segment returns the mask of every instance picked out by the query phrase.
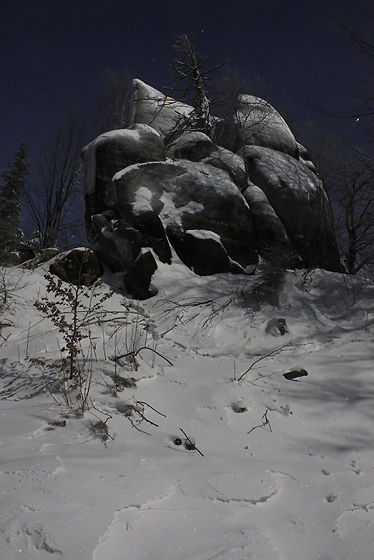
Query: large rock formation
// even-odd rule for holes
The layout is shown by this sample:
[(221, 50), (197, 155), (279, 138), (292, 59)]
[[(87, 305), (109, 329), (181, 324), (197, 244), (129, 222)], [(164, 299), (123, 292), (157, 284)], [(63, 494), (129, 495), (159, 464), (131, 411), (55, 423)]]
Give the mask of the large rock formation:
[(238, 111), (234, 121), (226, 126), (235, 136), (232, 143), (240, 151), (236, 153), (218, 144), (219, 132), (224, 130), (226, 123), (218, 123), (211, 138), (196, 128), (192, 107), (177, 102), (138, 80), (134, 80), (133, 125), (128, 129), (109, 132), (99, 137), (82, 151), (85, 170), (85, 219), (92, 246), (99, 259), (113, 271), (121, 273), (127, 290), (135, 297), (144, 298), (156, 293), (150, 282), (159, 261), (169, 264), (177, 257), (198, 275), (226, 272), (246, 274), (253, 270), (260, 255), (266, 259), (278, 252), (289, 265), (316, 266), (334, 270), (340, 270), (339, 257), (334, 234), (330, 205), (320, 180), (315, 174), (307, 152), (295, 139), (284, 120), (266, 101), (250, 96), (240, 96)]

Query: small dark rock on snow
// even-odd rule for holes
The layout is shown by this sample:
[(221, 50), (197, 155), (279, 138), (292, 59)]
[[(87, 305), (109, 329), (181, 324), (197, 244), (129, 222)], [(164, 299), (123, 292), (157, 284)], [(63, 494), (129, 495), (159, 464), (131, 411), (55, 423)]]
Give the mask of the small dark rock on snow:
[(308, 372), (304, 369), (300, 368), (300, 369), (293, 370), (285, 373), (283, 375), (286, 379), (291, 380), (293, 380), (299, 377), (307, 376), (308, 374)]

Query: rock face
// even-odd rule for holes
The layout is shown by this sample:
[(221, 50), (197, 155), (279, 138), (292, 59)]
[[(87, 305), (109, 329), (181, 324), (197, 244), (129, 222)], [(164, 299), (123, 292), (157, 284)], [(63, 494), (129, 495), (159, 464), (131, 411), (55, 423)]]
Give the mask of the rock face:
[(109, 132), (100, 136), (83, 150), (85, 173), (85, 219), (92, 246), (100, 261), (115, 272), (121, 273), (126, 288), (131, 295), (140, 299), (149, 297), (155, 293), (150, 281), (159, 261), (169, 264), (177, 257), (198, 275), (227, 272), (245, 274), (254, 269), (260, 255), (266, 259), (271, 253), (290, 254), (289, 265), (317, 266), (333, 270), (341, 269), (334, 235), (330, 205), (321, 183), (311, 169), (313, 165), (305, 148), (297, 144), (285, 121), (268, 103), (252, 96), (240, 96), (236, 121), (228, 125), (245, 141), (237, 154), (217, 143), (217, 130), (212, 131), (212, 138), (196, 128), (196, 119), (191, 116), (193, 108), (167, 97), (139, 80), (134, 80), (133, 125), (128, 129)]
[(286, 229), (262, 189), (254, 184), (250, 184), (246, 189), (243, 194), (251, 210), (251, 217), (253, 225), (259, 245), (259, 252), (264, 257), (275, 248), (281, 251), (291, 253), (291, 244)]
[(311, 160), (311, 159), (310, 155), (308, 151), (304, 146), (299, 143), (297, 143), (298, 148), (299, 152), (299, 160), (311, 170), (315, 173), (316, 173), (316, 168), (314, 164)]
[(318, 267), (322, 261), (326, 267), (333, 269), (337, 264), (337, 251), (330, 204), (321, 182), (318, 178), (309, 168), (289, 155), (266, 148), (255, 146), (247, 146), (244, 151), (249, 178), (255, 184), (262, 190), (274, 211), (286, 230), (291, 246), (301, 259), (302, 267)]
[(172, 147), (173, 157), (176, 159), (186, 159), (190, 161), (198, 162), (208, 157), (217, 150), (217, 148), (213, 141), (204, 133), (197, 131), (195, 132), (183, 132)]

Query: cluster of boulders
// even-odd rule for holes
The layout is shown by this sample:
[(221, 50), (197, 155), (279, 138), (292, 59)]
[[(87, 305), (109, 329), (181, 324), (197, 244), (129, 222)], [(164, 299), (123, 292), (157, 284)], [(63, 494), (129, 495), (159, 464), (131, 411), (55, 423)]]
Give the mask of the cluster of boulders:
[(247, 274), (253, 271), (260, 257), (276, 260), (277, 255), (290, 266), (323, 268), (334, 271), (341, 269), (335, 237), (330, 203), (306, 150), (298, 144), (285, 121), (269, 103), (257, 97), (245, 95), (239, 97), (236, 115), (232, 123), (216, 118), (208, 135), (194, 127), (194, 108), (170, 98), (139, 80), (134, 80), (134, 96), (130, 128), (106, 132), (90, 143), (83, 151), (85, 174), (85, 221), (91, 245), (99, 260), (112, 271), (121, 273), (126, 288), (133, 297), (144, 298), (152, 296), (151, 278), (157, 268), (157, 261), (170, 264), (176, 257), (197, 274), (202, 275), (226, 272)]

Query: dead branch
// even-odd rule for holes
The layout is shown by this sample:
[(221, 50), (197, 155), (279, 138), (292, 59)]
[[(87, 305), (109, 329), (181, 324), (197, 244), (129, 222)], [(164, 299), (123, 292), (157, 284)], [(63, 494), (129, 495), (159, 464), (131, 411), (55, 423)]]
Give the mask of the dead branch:
[(134, 351), (127, 352), (127, 353), (112, 357), (111, 360), (116, 362), (123, 358), (127, 357), (131, 357), (135, 359), (135, 358), (141, 351), (146, 349), (151, 351), (153, 352), (166, 361), (169, 365), (173, 366), (173, 364), (170, 360), (154, 349), (148, 346), (143, 346), (138, 349)]
[(179, 428), (185, 437), (187, 442), (189, 445), (188, 449), (192, 450), (196, 450), (201, 456), (204, 456), (204, 454), (197, 448), (195, 444), (188, 436), (185, 431), (181, 428)]
[(160, 412), (156, 409), (150, 405), (146, 402), (142, 401), (137, 401), (137, 403), (143, 406), (147, 406), (153, 410), (154, 411), (161, 416), (165, 417), (166, 419), (166, 415)]
[(266, 428), (264, 427), (268, 426), (270, 432), (272, 432), (272, 428), (269, 420), (267, 416), (267, 415), (269, 411), (267, 408), (266, 410), (261, 419), (262, 419), (262, 423), (253, 427), (252, 429), (247, 432), (247, 435), (251, 433), (253, 431), (258, 428)]
[(282, 351), (288, 345), (286, 344), (274, 350), (263, 356), (262, 356), (253, 362), (247, 370), (243, 373), (242, 373), (238, 379), (239, 382), (250, 370), (251, 370), (254, 365), (266, 358), (276, 354)]
[[(136, 401), (134, 405), (129, 405), (129, 409), (126, 415), (130, 422), (133, 427), (139, 431), (146, 434), (150, 436), (151, 434), (137, 427), (144, 421), (152, 426), (159, 427), (156, 423), (150, 420), (145, 416), (144, 411), (144, 406), (151, 408), (155, 412), (161, 416), (166, 417), (165, 415), (147, 403), (143, 401)], [(131, 416), (134, 414), (138, 415), (141, 418), (137, 419), (133, 419)], [(138, 409), (137, 405), (140, 405)], [(140, 407), (143, 410), (139, 410)]]

